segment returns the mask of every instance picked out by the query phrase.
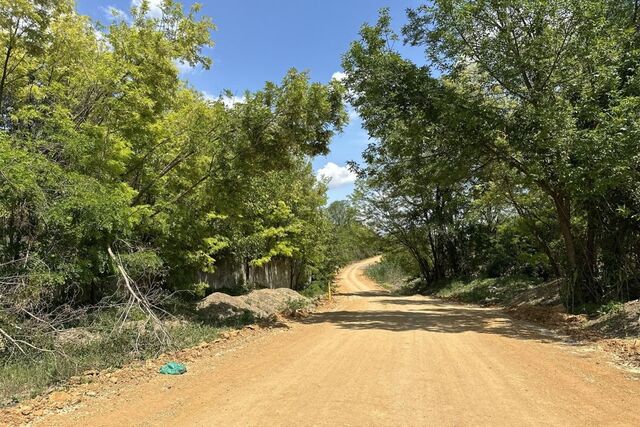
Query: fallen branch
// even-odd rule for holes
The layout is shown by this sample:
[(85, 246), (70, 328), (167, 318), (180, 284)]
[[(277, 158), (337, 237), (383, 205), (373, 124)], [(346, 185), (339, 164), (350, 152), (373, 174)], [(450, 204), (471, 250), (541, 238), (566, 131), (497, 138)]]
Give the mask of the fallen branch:
[(25, 346), (37, 351), (43, 352), (54, 353), (52, 350), (42, 348), (35, 346), (28, 342), (20, 339), (16, 339), (11, 336), (7, 332), (0, 328), (0, 335), (4, 336), (7, 340), (17, 348), (22, 354), (26, 355), (26, 352), (22, 346)]
[(152, 321), (154, 325), (153, 330), (159, 341), (166, 343), (170, 341), (170, 336), (159, 317), (154, 313), (157, 311), (163, 311), (151, 303), (147, 298), (140, 290), (135, 282), (131, 278), (124, 267), (120, 259), (116, 255), (109, 246), (107, 251), (120, 275), (126, 292), (130, 297), (120, 318), (120, 330), (123, 329), (131, 311), (135, 306), (146, 314), (148, 319)]

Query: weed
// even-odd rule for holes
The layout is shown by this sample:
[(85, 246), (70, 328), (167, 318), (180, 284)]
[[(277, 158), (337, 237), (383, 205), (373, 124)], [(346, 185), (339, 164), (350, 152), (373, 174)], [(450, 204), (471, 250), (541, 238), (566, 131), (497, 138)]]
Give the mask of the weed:
[(401, 287), (408, 277), (404, 270), (399, 265), (389, 262), (384, 261), (370, 266), (366, 269), (365, 274), (370, 278), (379, 284), (387, 288), (394, 289)]
[(504, 277), (500, 278), (495, 278), (477, 279), (469, 281), (452, 281), (448, 283), (438, 291), (435, 295), (442, 298), (455, 300), (466, 303), (495, 304), (503, 304), (507, 303), (513, 298), (519, 294), (529, 289), (537, 282), (533, 279), (520, 277)]
[(306, 300), (299, 298), (292, 298), (288, 300), (285, 302), (286, 308), (285, 312), (288, 313), (294, 313), (297, 311), (303, 310), (304, 309), (308, 306), (308, 302)]
[(601, 316), (609, 314), (616, 314), (621, 312), (624, 308), (624, 304), (618, 301), (611, 301), (601, 306), (597, 309), (597, 313), (600, 317)]
[(196, 322), (169, 322), (166, 327), (170, 337), (170, 346), (163, 345), (155, 336), (152, 327), (141, 322), (131, 322), (131, 326), (118, 331), (114, 329), (115, 315), (108, 310), (99, 315), (93, 315), (91, 331), (97, 334), (99, 338), (93, 341), (84, 343), (69, 343), (57, 347), (56, 353), (33, 353), (12, 357), (0, 355), (0, 406), (15, 403), (25, 398), (32, 397), (45, 391), (51, 386), (90, 369), (118, 368), (135, 360), (142, 360), (154, 357), (166, 351), (194, 346), (203, 341), (213, 341), (219, 334), (222, 328)]
[(315, 299), (327, 295), (328, 291), (327, 285), (319, 282), (314, 282), (300, 292), (304, 296), (310, 299)]

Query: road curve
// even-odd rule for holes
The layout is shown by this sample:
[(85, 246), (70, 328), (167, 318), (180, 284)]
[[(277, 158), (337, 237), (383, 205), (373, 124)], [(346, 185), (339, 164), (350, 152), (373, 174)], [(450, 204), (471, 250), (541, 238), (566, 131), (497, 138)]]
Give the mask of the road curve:
[(338, 302), (331, 310), (314, 315), (287, 331), (254, 341), (232, 353), (190, 364), (189, 374), (176, 378), (159, 378), (122, 390), (118, 398), (94, 402), (79, 410), (44, 420), (45, 425), (138, 426), (156, 425), (177, 426), (371, 426), (476, 425), (499, 426), (554, 425), (565, 426), (640, 425), (640, 382), (608, 364), (601, 354), (570, 346), (532, 326), (508, 319), (498, 310), (450, 304), (421, 296), (403, 297), (390, 296), (362, 275), (362, 268), (374, 261), (368, 260), (350, 265), (340, 273)]

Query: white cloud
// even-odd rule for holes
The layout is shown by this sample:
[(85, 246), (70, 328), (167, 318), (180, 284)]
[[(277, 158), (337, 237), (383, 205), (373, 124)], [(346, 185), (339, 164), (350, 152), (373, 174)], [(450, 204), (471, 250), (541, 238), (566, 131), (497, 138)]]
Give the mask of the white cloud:
[(332, 189), (356, 182), (356, 174), (351, 171), (347, 166), (339, 166), (332, 162), (328, 162), (325, 166), (317, 171), (317, 178), (320, 180), (328, 180), (328, 187)]
[(107, 20), (111, 21), (115, 21), (121, 19), (127, 21), (129, 18), (128, 14), (124, 11), (116, 7), (112, 6), (108, 6), (103, 8), (102, 9), (106, 16)]
[(244, 96), (223, 96), (220, 98), (225, 105), (226, 107), (231, 108), (235, 106), (235, 105), (239, 103), (243, 103), (247, 100)]
[(210, 93), (203, 91), (202, 93), (205, 99), (212, 102), (220, 101), (228, 108), (232, 108), (237, 104), (246, 102), (245, 96), (228, 96), (224, 95), (220, 96), (215, 96)]
[(188, 63), (182, 61), (176, 60), (174, 63), (178, 69), (179, 73), (182, 74), (188, 74), (193, 72), (197, 69)]
[(206, 91), (201, 91), (202, 94), (205, 99), (205, 100), (210, 101), (215, 101), (219, 98), (217, 97), (216, 97), (210, 93)]
[(349, 119), (351, 123), (358, 121), (362, 120), (361, 119), (358, 113), (355, 109), (355, 108), (350, 105), (347, 105), (347, 112)]
[(95, 28), (93, 28), (94, 35), (97, 41), (100, 42), (105, 42), (106, 38), (105, 39), (105, 34), (103, 33), (99, 30)]
[[(147, 0), (148, 8), (149, 8), (148, 13), (149, 17), (154, 18), (162, 18), (162, 6), (163, 0)], [(143, 0), (131, 0), (131, 6), (138, 8), (143, 4)]]
[(332, 80), (342, 81), (343, 80), (347, 77), (347, 74), (343, 72), (337, 71), (339, 72), (334, 72), (332, 76)]

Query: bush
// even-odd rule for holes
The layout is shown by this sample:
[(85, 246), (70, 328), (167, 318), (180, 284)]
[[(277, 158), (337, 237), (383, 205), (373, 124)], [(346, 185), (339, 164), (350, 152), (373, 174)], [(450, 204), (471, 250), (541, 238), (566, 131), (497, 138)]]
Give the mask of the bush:
[(488, 304), (503, 304), (507, 303), (516, 296), (534, 286), (539, 281), (526, 277), (504, 277), (502, 278), (488, 278), (465, 281), (456, 280), (448, 283), (435, 294), (438, 297), (467, 303)]
[(419, 271), (414, 261), (409, 254), (402, 250), (394, 250), (384, 254), (381, 261), (379, 263), (369, 266), (366, 271), (366, 275), (373, 280), (383, 286), (396, 289), (408, 280), (419, 276)]
[(328, 288), (329, 284), (322, 282), (313, 282), (299, 293), (308, 298), (313, 299), (321, 297), (328, 293)]

